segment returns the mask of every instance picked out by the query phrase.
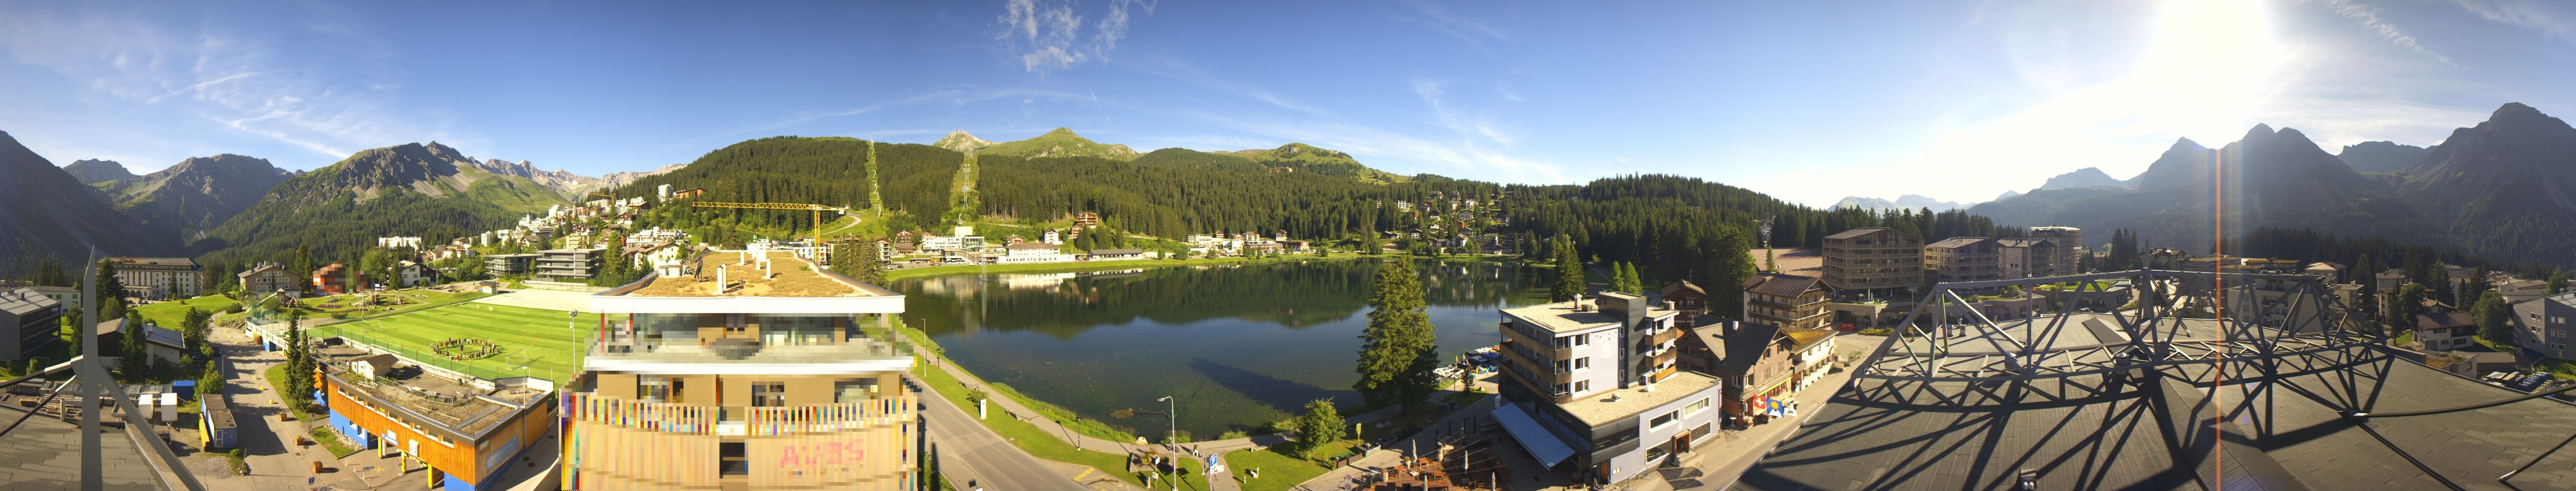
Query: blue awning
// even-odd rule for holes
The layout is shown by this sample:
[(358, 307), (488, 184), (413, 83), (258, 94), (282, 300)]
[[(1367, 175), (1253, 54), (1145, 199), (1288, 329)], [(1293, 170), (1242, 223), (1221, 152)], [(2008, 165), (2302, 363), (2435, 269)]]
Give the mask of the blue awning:
[(1501, 405), (1492, 413), (1516, 442), (1545, 467), (1552, 467), (1572, 456), (1574, 452), (1573, 448), (1547, 429), (1519, 403)]

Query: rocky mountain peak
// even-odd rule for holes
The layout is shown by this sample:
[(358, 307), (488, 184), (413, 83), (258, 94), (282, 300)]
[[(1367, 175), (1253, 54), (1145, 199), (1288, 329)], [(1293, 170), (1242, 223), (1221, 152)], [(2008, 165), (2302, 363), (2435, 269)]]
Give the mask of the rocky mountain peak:
[(127, 179), (138, 177), (118, 162), (114, 161), (93, 159), (78, 160), (63, 168), (80, 182), (86, 184)]
[(955, 130), (933, 143), (933, 146), (961, 152), (966, 152), (990, 146), (996, 142), (981, 139), (963, 130)]

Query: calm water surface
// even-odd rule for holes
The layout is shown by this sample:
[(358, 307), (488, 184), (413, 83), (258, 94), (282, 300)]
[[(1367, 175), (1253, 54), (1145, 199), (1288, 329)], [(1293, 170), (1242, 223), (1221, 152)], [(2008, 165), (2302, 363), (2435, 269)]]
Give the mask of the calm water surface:
[[(1331, 398), (1342, 404), (1357, 404), (1355, 363), (1377, 261), (1355, 260), (1214, 267), (1161, 268), (1080, 273), (967, 275), (904, 280), (893, 286), (908, 296), (906, 321), (923, 328), (959, 363), (987, 380), (1007, 384), (1026, 394), (1157, 439), (1166, 432), (1164, 395), (1178, 396), (1179, 427), (1186, 433), (1207, 437), (1288, 417), (1312, 399)], [(1544, 302), (1539, 270), (1499, 262), (1420, 262), (1441, 353), (1445, 358), (1499, 341), (1497, 308)], [(1139, 412), (1121, 420), (1120, 409)]]

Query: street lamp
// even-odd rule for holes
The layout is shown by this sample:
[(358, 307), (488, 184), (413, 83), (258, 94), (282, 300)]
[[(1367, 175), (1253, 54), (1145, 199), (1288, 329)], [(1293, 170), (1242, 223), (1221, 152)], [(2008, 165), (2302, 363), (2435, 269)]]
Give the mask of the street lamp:
[(1177, 491), (1180, 467), (1178, 458), (1179, 452), (1176, 442), (1177, 434), (1177, 419), (1176, 403), (1174, 396), (1166, 396), (1157, 400), (1161, 402), (1167, 402), (1167, 422), (1169, 422), (1166, 438), (1166, 446), (1174, 451), (1169, 461), (1174, 469), (1173, 476), (1170, 482), (1171, 490)]

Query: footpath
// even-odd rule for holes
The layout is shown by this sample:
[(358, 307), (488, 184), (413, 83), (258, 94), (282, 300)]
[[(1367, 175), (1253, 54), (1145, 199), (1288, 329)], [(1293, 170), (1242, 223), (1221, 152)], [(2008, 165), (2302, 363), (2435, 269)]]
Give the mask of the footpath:
[[(1119, 455), (1128, 455), (1159, 446), (1155, 445), (1138, 445), (1133, 442), (1120, 442), (1077, 433), (1008, 396), (991, 389), (986, 382), (935, 354), (928, 354), (924, 360), (956, 379), (965, 387), (982, 389), (989, 395), (986, 402), (1001, 414), (987, 414), (993, 416), (1008, 417), (1031, 424), (1044, 432), (1081, 449)], [(1242, 438), (1190, 443), (1179, 445), (1180, 452), (1198, 456), (1217, 455), (1232, 451), (1262, 447), (1286, 441), (1286, 437), (1274, 434)], [(1210, 491), (1240, 491), (1240, 483), (1234, 481), (1232, 472), (1209, 476)]]

